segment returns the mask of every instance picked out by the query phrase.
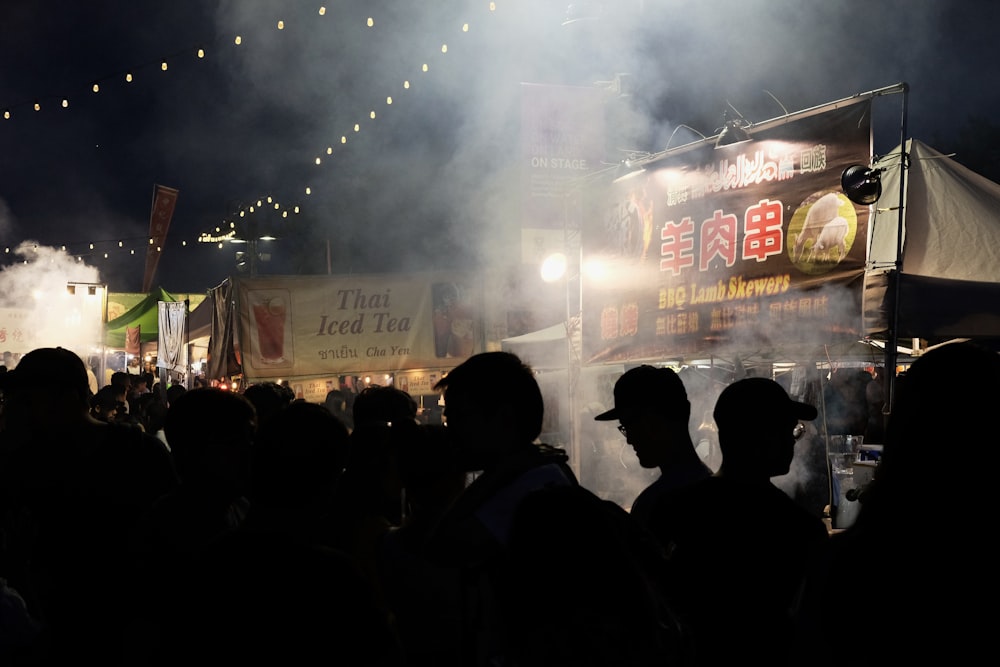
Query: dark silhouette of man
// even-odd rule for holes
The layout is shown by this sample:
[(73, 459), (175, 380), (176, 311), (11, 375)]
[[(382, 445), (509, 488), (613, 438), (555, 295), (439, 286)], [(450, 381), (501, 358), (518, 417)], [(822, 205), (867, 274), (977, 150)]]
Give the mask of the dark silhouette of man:
[(802, 585), (807, 565), (827, 545), (827, 532), (822, 520), (807, 511), (772, 483), (770, 478), (788, 473), (797, 439), (805, 429), (799, 421), (816, 419), (817, 411), (813, 406), (792, 400), (777, 381), (753, 376), (730, 384), (719, 396), (714, 411), (723, 459), (719, 472), (678, 492), (651, 520), (669, 552), (665, 575), (667, 597), (693, 635), (697, 665), (787, 664), (793, 643), (792, 609)]
[(90, 383), (83, 360), (70, 350), (58, 347), (36, 349), (26, 354), (15, 369), (4, 374), (0, 388), (3, 394), (3, 429), (0, 433), (0, 519), (9, 557), (7, 575), (27, 602), (29, 611), (42, 622), (43, 649), (51, 664), (87, 663), (111, 665), (121, 664), (125, 622), (134, 603), (133, 590), (136, 572), (129, 546), (138, 521), (160, 496), (175, 488), (177, 481), (168, 451), (154, 437), (127, 425), (99, 421), (90, 414)]
[[(453, 594), (443, 589), (440, 597), (451, 596), (442, 609), (428, 609), (428, 614), (437, 613), (442, 622), (441, 632), (451, 632), (458, 655), (439, 656), (438, 664), (485, 665), (504, 659), (509, 645), (502, 601), (508, 569), (508, 542), (515, 510), (528, 495), (541, 489), (579, 485), (563, 450), (535, 442), (541, 433), (544, 407), (543, 397), (532, 370), (513, 353), (487, 352), (472, 356), (435, 384), (435, 389), (443, 392), (448, 436), (457, 458), (466, 471), (479, 473), (476, 478), (457, 498), (428, 538), (427, 553), (430, 560), (453, 571), (457, 588)], [(460, 628), (444, 625), (457, 618)]]
[(615, 407), (594, 417), (598, 421), (619, 420), (619, 429), (633, 448), (641, 465), (646, 468), (660, 468), (661, 476), (640, 493), (632, 504), (630, 513), (641, 524), (649, 528), (649, 518), (653, 508), (673, 491), (710, 476), (711, 472), (697, 454), (689, 430), (691, 408), (683, 382), (672, 369), (643, 365), (627, 370), (616, 382), (614, 390)]

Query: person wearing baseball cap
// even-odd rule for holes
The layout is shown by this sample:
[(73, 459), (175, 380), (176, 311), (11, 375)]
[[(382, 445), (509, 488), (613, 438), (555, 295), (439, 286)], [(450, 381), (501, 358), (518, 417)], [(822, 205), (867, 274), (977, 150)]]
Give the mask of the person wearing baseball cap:
[(809, 565), (826, 546), (828, 535), (822, 519), (807, 510), (770, 481), (772, 477), (788, 474), (796, 443), (805, 430), (803, 422), (817, 418), (816, 407), (793, 400), (779, 383), (766, 377), (749, 377), (730, 384), (719, 394), (714, 411), (723, 461), (715, 475), (683, 489), (656, 519), (670, 557), (665, 575), (665, 587), (672, 592), (672, 603), (693, 633), (699, 664), (726, 665), (764, 661), (774, 664), (787, 664), (794, 628), (790, 614)]
[(650, 519), (656, 505), (668, 498), (671, 492), (711, 475), (711, 471), (697, 454), (689, 430), (691, 406), (682, 380), (672, 369), (641, 365), (626, 371), (617, 381), (614, 388), (614, 408), (595, 416), (596, 421), (619, 421), (618, 429), (633, 448), (641, 466), (648, 469), (659, 468), (660, 477), (640, 493), (631, 506), (630, 513), (644, 526), (652, 530)]

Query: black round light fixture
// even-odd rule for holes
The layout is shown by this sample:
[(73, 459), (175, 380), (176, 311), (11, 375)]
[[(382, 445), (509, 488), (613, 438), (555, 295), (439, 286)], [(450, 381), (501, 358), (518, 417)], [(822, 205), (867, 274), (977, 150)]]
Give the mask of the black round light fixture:
[(844, 170), (841, 179), (841, 186), (844, 193), (852, 202), (862, 205), (872, 205), (880, 198), (882, 191), (880, 179), (881, 169), (875, 169), (862, 165), (852, 165)]
[(749, 141), (751, 137), (747, 129), (736, 120), (727, 120), (718, 136), (715, 147), (719, 148)]

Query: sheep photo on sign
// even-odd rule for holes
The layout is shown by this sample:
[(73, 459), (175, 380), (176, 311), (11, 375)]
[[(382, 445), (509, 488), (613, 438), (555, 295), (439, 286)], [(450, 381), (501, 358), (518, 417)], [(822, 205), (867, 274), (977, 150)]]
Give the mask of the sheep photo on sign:
[(796, 210), (789, 224), (789, 238), (794, 240), (789, 246), (789, 257), (796, 267), (807, 274), (822, 274), (837, 266), (848, 254), (854, 242), (857, 229), (857, 217), (853, 205), (841, 192), (823, 191), (812, 194)]

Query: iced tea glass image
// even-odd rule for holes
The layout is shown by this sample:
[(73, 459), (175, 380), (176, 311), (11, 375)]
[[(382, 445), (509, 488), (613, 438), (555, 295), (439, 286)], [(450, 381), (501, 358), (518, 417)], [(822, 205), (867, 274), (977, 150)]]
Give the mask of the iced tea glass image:
[(252, 308), (255, 322), (259, 354), (261, 362), (265, 364), (280, 364), (286, 362), (285, 353), (285, 332), (287, 316), (287, 296), (279, 293), (269, 292), (259, 292), (251, 294), (252, 302)]

